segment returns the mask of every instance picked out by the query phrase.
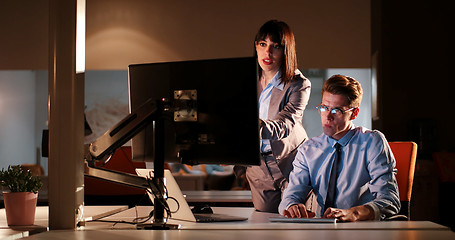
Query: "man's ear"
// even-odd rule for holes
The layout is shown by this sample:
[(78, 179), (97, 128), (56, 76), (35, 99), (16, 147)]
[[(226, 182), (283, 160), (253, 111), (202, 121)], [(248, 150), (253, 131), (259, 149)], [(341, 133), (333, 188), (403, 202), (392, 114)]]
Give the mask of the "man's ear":
[(357, 115), (358, 117), (359, 112), (359, 108), (358, 107), (354, 109), (353, 108), (352, 114), (350, 120), (352, 120), (356, 119)]

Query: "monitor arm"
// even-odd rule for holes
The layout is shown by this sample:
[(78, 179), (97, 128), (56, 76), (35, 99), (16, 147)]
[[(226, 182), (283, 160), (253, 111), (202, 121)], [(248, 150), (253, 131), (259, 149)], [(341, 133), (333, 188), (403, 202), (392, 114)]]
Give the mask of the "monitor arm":
[(157, 101), (149, 100), (134, 112), (130, 114), (92, 143), (85, 146), (85, 167), (84, 172), (86, 176), (97, 178), (130, 186), (145, 189), (149, 188), (147, 181), (142, 177), (136, 175), (124, 173), (96, 167), (96, 162), (99, 161), (107, 162), (116, 150), (128, 141), (139, 132), (147, 126), (152, 123), (155, 118), (159, 115), (160, 110)]
[(108, 161), (110, 157), (114, 152), (151, 123), (164, 112), (164, 107), (159, 105), (157, 101), (149, 99), (135, 111), (131, 113), (97, 139), (92, 143), (86, 146), (86, 159), (91, 167), (95, 167), (94, 163), (97, 161)]
[[(164, 211), (167, 206), (164, 197), (164, 119), (164, 114), (174, 111), (174, 121), (197, 121), (197, 113), (195, 109), (196, 91), (194, 90), (174, 91), (174, 102), (173, 106), (165, 99), (158, 101), (150, 99), (133, 112), (126, 117), (91, 144), (85, 146), (85, 167), (84, 172), (85, 176), (96, 178), (122, 184), (133, 187), (144, 189), (150, 189), (153, 193), (155, 197), (154, 206), (154, 222), (151, 228), (169, 228), (164, 219)], [(150, 178), (146, 178), (131, 174), (96, 167), (95, 161), (102, 161), (107, 162), (115, 151), (150, 124), (152, 124), (154, 131), (154, 176)]]

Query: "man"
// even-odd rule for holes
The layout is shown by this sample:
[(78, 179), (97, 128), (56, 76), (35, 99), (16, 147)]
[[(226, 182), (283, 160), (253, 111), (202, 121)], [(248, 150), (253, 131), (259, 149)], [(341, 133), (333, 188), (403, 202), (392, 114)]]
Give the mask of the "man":
[[(320, 114), (324, 134), (306, 141), (299, 147), (289, 179), (289, 184), (283, 194), (282, 200), (279, 206), (279, 212), (288, 217), (312, 217), (337, 218), (342, 221), (381, 220), (399, 213), (400, 205), (397, 183), (395, 177), (396, 171), (394, 157), (383, 134), (378, 131), (355, 126), (352, 122), (359, 114), (359, 108), (362, 97), (362, 89), (360, 83), (350, 77), (335, 74), (324, 83), (322, 90), (322, 102), (317, 108)], [(316, 212), (308, 212), (304, 203), (311, 190), (315, 193), (318, 205)]]

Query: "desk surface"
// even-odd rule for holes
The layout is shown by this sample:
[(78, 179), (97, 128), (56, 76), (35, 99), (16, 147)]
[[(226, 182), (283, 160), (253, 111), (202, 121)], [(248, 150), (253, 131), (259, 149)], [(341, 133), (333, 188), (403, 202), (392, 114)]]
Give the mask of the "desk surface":
[[(411, 239), (455, 239), (455, 234), (446, 227), (427, 221), (381, 222), (368, 222), (325, 224), (274, 223), (269, 222), (267, 218), (279, 216), (276, 214), (257, 212), (250, 208), (236, 208), (214, 207), (214, 212), (218, 213), (248, 217), (248, 221), (221, 223), (198, 223), (170, 220), (170, 223), (176, 223), (181, 225), (180, 230), (136, 230), (134, 225), (106, 223), (102, 222), (87, 222), (86, 226), (74, 231), (70, 230), (49, 231), (31, 235), (5, 228), (6, 224), (4, 213), (0, 216), (1, 230), (9, 231), (6, 239), (13, 239), (23, 237), (27, 239), (73, 239), (77, 240), (92, 239), (143, 239), (147, 238), (154, 239), (215, 239), (219, 240), (230, 239), (247, 239), (251, 240), (276, 239), (300, 239), (304, 236), (314, 239), (360, 239), (379, 240), (390, 239), (394, 240)], [(103, 218), (103, 220), (118, 221), (130, 221), (137, 216), (146, 216), (153, 208), (149, 206), (140, 206), (136, 208), (128, 209)], [(117, 210), (124, 206), (89, 206), (85, 208), (86, 216), (90, 215), (95, 218)], [(47, 226), (48, 207), (37, 207), (36, 224)], [(1, 232), (0, 236), (4, 238)]]
[[(217, 213), (245, 217), (249, 219), (247, 221), (215, 223), (197, 223), (170, 219), (169, 224), (180, 224), (182, 230), (228, 230), (268, 230), (272, 229), (279, 230), (394, 230), (449, 230), (444, 226), (428, 221), (391, 221), (387, 222), (369, 221), (349, 223), (338, 223), (334, 224), (320, 223), (304, 223), (290, 223), (270, 222), (268, 218), (281, 216), (279, 214), (260, 212), (255, 211), (251, 208), (219, 207), (213, 207), (214, 213)], [(107, 217), (102, 220), (119, 221), (124, 221), (131, 222), (137, 216), (147, 216), (153, 208), (149, 206), (137, 206), (139, 207), (129, 209)], [(124, 224), (110, 224), (110, 227), (116, 229), (132, 229), (136, 226)], [(87, 229), (97, 228), (103, 224), (91, 222), (86, 225)]]
[(446, 240), (453, 240), (455, 237), (455, 233), (450, 231), (432, 230), (410, 230), (406, 231), (400, 230), (392, 230), (388, 231), (380, 230), (371, 230), (367, 231), (353, 230), (339, 230), (335, 231), (317, 230), (307, 231), (309, 230), (258, 230), (238, 231), (222, 230), (186, 231), (180, 230), (100, 230), (96, 231), (52, 231), (30, 236), (28, 239), (34, 239), (38, 240), (43, 239), (88, 240), (111, 239), (109, 240), (126, 239), (147, 239), (162, 240), (172, 239), (205, 240), (217, 239), (218, 240), (246, 239), (253, 240), (276, 239), (299, 240), (306, 238), (315, 240), (322, 239), (377, 240), (382, 240), (386, 239), (393, 240), (413, 239)]

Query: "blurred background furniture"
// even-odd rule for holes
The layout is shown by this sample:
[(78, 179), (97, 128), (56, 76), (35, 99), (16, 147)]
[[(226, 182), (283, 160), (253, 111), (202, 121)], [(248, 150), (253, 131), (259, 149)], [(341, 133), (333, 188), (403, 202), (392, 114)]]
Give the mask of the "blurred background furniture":
[(25, 170), (29, 170), (32, 174), (32, 175), (37, 176), (41, 176), (45, 175), (44, 169), (41, 165), (35, 164), (21, 164), (21, 168)]
[(444, 225), (449, 226), (453, 230), (455, 230), (455, 221), (454, 217), (455, 211), (453, 207), (453, 195), (455, 191), (455, 152), (433, 152), (433, 157), (439, 178), (439, 189), (440, 187), (439, 195), (439, 209), (440, 223)]
[[(85, 205), (127, 205), (131, 207), (137, 205), (149, 205), (151, 204), (145, 192), (145, 190), (127, 186), (102, 180), (84, 176), (84, 201)], [(145, 168), (145, 163), (132, 161), (131, 146), (122, 146), (121, 148), (117, 149), (110, 160), (102, 168), (128, 173), (132, 174), (136, 174), (135, 169), (138, 168)]]

